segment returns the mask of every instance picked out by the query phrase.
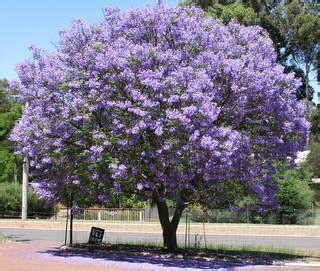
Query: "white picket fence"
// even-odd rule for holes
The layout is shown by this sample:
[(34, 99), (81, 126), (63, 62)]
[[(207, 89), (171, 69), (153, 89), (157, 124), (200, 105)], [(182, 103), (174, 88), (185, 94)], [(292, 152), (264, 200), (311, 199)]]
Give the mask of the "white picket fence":
[[(113, 208), (104, 209), (102, 208), (90, 208), (86, 209), (81, 209), (74, 212), (74, 220), (82, 220), (87, 221), (85, 220), (104, 221), (138, 221), (142, 222), (145, 221), (154, 221), (158, 220), (157, 211), (152, 208), (140, 209), (132, 209), (134, 208), (127, 209), (117, 208), (119, 209)], [(58, 220), (65, 219), (67, 214), (67, 208), (60, 208), (58, 212), (55, 216), (54, 219)]]

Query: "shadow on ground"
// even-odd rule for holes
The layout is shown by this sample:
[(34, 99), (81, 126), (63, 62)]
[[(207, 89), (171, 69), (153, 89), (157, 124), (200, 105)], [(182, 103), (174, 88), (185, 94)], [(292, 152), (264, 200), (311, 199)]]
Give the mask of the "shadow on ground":
[(83, 259), (99, 259), (100, 263), (111, 261), (118, 263), (152, 264), (160, 267), (202, 269), (206, 270), (210, 269), (242, 267), (256, 265), (273, 265), (275, 261), (302, 260), (304, 256), (295, 255), (280, 253), (272, 253), (232, 251), (224, 250), (223, 251), (213, 250), (208, 251), (202, 250), (182, 250), (175, 254), (168, 253), (164, 250), (159, 248), (133, 247), (127, 246), (112, 246), (108, 248), (98, 249), (95, 247), (89, 247), (81, 245), (74, 248), (64, 250), (58, 249), (60, 248), (40, 252), (43, 253), (47, 253), (53, 256), (66, 258), (79, 257)]

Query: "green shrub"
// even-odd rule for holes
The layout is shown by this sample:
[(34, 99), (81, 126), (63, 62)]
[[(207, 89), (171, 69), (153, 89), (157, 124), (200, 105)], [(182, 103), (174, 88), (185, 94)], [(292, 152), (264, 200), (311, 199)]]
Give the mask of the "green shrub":
[(314, 193), (311, 189), (309, 185), (311, 182), (311, 173), (306, 165), (303, 164), (298, 167), (294, 169), (285, 169), (281, 171), (277, 174), (276, 179), (278, 183), (279, 188), (279, 192), (277, 194), (277, 199), (280, 205), (280, 211), (279, 215), (280, 223), (285, 224), (309, 224), (312, 217), (311, 209), (314, 198)]
[(13, 153), (6, 149), (1, 149), (0, 147), (0, 183), (5, 182), (9, 182), (13, 180), (14, 169), (15, 165), (15, 156)]
[[(0, 217), (16, 217), (21, 214), (22, 194), (22, 190), (21, 185), (12, 183), (0, 183)], [(45, 206), (45, 202), (38, 197), (30, 188), (28, 192), (28, 218), (43, 218), (52, 216), (56, 211), (54, 207), (49, 207)]]
[(139, 199), (137, 195), (131, 194), (132, 195), (126, 194), (119, 194), (113, 193), (112, 195), (111, 202), (98, 207), (109, 208), (143, 208), (147, 206), (147, 202), (140, 199)]

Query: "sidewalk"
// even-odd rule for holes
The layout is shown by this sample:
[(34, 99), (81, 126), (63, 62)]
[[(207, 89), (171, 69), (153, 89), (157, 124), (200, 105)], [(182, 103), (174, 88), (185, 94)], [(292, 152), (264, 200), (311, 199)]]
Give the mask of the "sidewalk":
[(56, 248), (49, 244), (45, 245), (41, 244), (8, 243), (0, 244), (0, 255), (1, 271), (44, 271), (89, 271), (125, 271), (129, 269), (113, 265), (109, 266), (100, 264), (98, 260), (87, 260), (84, 258), (80, 258), (56, 257), (50, 255), (50, 251), (56, 250)]
[(315, 271), (320, 269), (320, 264), (314, 262), (310, 263), (306, 262), (291, 263), (276, 265), (269, 264), (255, 265), (251, 263), (245, 264), (240, 263), (207, 261), (191, 261), (175, 259), (163, 259), (160, 257), (142, 257), (124, 254), (116, 255), (106, 253), (102, 254), (97, 253), (74, 253), (60, 250), (55, 246), (51, 244), (39, 244), (17, 243), (13, 242), (0, 244), (0, 254), (1, 270), (6, 271), (44, 271), (102, 271), (139, 271), (146, 270), (161, 271), (208, 270), (243, 271), (273, 271), (277, 270), (284, 271), (296, 271), (300, 270), (309, 271)]
[[(223, 224), (205, 223), (205, 228), (202, 223), (193, 223), (189, 225), (191, 234), (203, 234), (204, 229), (207, 235), (232, 235), (255, 236), (282, 236), (305, 237), (320, 237), (320, 225), (283, 225), (237, 224)], [(160, 223), (156, 222), (113, 222), (91, 221), (74, 221), (74, 231), (89, 231), (92, 226), (100, 227), (112, 232), (152, 233), (162, 233)], [(24, 221), (18, 220), (10, 220), (0, 219), (0, 228), (22, 228), (33, 229), (56, 230), (65, 230), (65, 221), (41, 220), (30, 220)], [(181, 222), (177, 232), (183, 234), (185, 231), (185, 224)]]

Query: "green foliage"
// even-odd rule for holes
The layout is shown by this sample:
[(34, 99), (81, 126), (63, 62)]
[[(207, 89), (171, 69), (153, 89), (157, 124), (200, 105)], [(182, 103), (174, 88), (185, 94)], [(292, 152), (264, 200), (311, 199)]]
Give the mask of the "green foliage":
[(15, 105), (9, 110), (11, 111), (5, 112), (0, 114), (0, 141), (2, 141), (6, 139), (14, 125), (15, 121), (21, 116), (21, 105)]
[[(140, 199), (137, 195), (132, 193), (118, 194), (114, 192), (112, 192), (111, 198), (110, 202), (103, 205), (99, 204), (95, 204), (96, 201), (97, 200), (90, 195), (81, 193), (83, 194), (82, 195), (76, 194), (76, 198), (78, 206), (81, 208), (88, 208), (94, 206), (104, 208), (143, 208), (147, 206), (147, 202)], [(70, 193), (66, 193), (62, 198), (64, 199), (59, 202), (67, 206), (69, 206), (70, 202)], [(68, 191), (67, 188), (66, 191)]]
[[(21, 212), (21, 206), (22, 202), (21, 185), (10, 183), (0, 183), (0, 216), (18, 216)], [(55, 210), (53, 207), (45, 207), (44, 203), (37, 195), (33, 193), (31, 189), (29, 189), (28, 196), (28, 217), (44, 217), (49, 216), (53, 214)]]
[(240, 3), (237, 3), (225, 6), (220, 4), (215, 4), (209, 7), (206, 13), (208, 16), (212, 16), (214, 18), (220, 18), (225, 24), (230, 22), (231, 20), (235, 20), (242, 24), (247, 25), (258, 25), (260, 21), (257, 15), (251, 7), (246, 7)]
[(287, 41), (289, 50), (293, 59), (296, 63), (300, 63), (305, 65), (306, 77), (310, 71), (311, 65), (317, 66), (317, 55), (319, 54), (320, 28), (320, 14), (312, 12), (308, 6), (303, 6), (298, 0), (294, 0), (289, 4), (281, 8), (281, 10), (285, 15), (282, 16), (283, 20), (280, 26)]
[(5, 112), (9, 111), (11, 107), (11, 103), (6, 92), (6, 91), (8, 87), (8, 81), (6, 79), (2, 79), (1, 81), (0, 79), (0, 114)]
[(12, 182), (17, 160), (14, 154), (14, 149), (12, 143), (7, 140), (8, 135), (13, 127), (15, 122), (21, 115), (21, 105), (13, 105), (9, 112), (0, 113), (0, 182)]
[(277, 29), (277, 36), (270, 35), (277, 47), (279, 59), (286, 68), (287, 71), (292, 71), (296, 72), (296, 76), (301, 78), (303, 84), (297, 94), (298, 98), (306, 98), (311, 101), (312, 99), (314, 90), (309, 84), (309, 77), (313, 67), (317, 68), (317, 55), (319, 54), (320, 26), (320, 17), (319, 13), (314, 11), (308, 3), (301, 2), (297, 0), (294, 0), (284, 5), (277, 5), (274, 9), (269, 11), (267, 17), (270, 23), (264, 26), (270, 33), (269, 29)]
[(276, 197), (279, 202), (280, 206), (280, 223), (292, 224), (301, 223), (301, 220), (304, 218), (303, 215), (307, 215), (308, 210), (310, 210), (314, 199), (314, 193), (311, 189), (309, 185), (311, 182), (311, 177), (312, 175), (308, 168), (304, 163), (298, 167), (294, 169), (289, 169), (285, 166), (276, 174), (275, 178), (278, 183), (279, 191)]
[(309, 145), (310, 152), (307, 158), (307, 164), (309, 165), (314, 177), (320, 178), (320, 143), (318, 142), (314, 142)]
[(242, 198), (241, 199), (238, 203), (239, 204), (237, 204), (239, 208), (244, 209), (245, 209), (251, 206), (255, 206), (256, 204), (256, 200), (251, 197), (246, 195)]
[(113, 193), (112, 199), (110, 203), (107, 204), (103, 207), (112, 208), (142, 208), (146, 207), (147, 203), (146, 202), (139, 199), (137, 195), (133, 194), (126, 194), (128, 195), (123, 194), (119, 194)]
[(0, 183), (4, 182), (8, 182), (13, 180), (14, 169), (15, 165), (15, 157), (13, 153), (6, 149), (0, 149)]
[(13, 179), (14, 172), (16, 169), (17, 160), (14, 154), (14, 148), (11, 142), (7, 140), (11, 130), (14, 126), (16, 120), (18, 120), (21, 115), (21, 105), (15, 104), (10, 100), (11, 94), (15, 94), (16, 90), (9, 89), (9, 82), (5, 79), (0, 80), (0, 81), (0, 183), (5, 182), (11, 182)]

